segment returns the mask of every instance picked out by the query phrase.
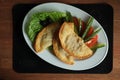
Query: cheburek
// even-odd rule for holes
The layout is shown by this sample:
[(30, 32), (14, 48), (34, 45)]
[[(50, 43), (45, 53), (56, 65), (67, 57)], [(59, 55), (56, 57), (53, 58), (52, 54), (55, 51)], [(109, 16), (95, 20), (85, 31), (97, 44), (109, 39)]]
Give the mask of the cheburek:
[(36, 52), (39, 52), (45, 49), (51, 45), (52, 45), (52, 41), (53, 35), (56, 29), (58, 29), (60, 25), (58, 24), (60, 23), (53, 23), (47, 26), (41, 31), (37, 34), (34, 45), (34, 48)]
[(55, 57), (59, 57), (57, 58), (59, 59), (63, 62), (67, 64), (73, 65), (74, 64), (74, 60), (73, 56), (70, 56), (62, 47), (60, 43), (59, 38), (60, 37), (56, 36), (58, 33), (59, 32), (55, 32), (53, 39), (53, 48), (54, 54), (57, 56)]
[(77, 35), (74, 31), (74, 24), (69, 22), (68, 24), (68, 22), (64, 22), (61, 27), (59, 31), (59, 36), (60, 42), (63, 48), (71, 55), (79, 59), (85, 59), (91, 56), (92, 56), (93, 52), (84, 42), (82, 38)]

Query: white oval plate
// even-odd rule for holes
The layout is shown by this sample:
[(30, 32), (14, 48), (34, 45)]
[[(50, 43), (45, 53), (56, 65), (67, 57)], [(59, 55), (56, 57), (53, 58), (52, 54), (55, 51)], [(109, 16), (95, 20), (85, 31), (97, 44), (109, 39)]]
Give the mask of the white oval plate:
[(84, 70), (92, 68), (96, 66), (102, 62), (106, 56), (108, 51), (108, 40), (105, 32), (101, 25), (95, 20), (94, 21), (92, 25), (94, 27), (99, 27), (103, 29), (98, 33), (99, 39), (97, 40), (101, 43), (105, 43), (107, 45), (104, 47), (99, 49), (95, 52), (93, 56), (85, 60), (83, 60), (75, 61), (75, 64), (73, 65), (68, 65), (62, 62), (52, 54), (48, 51), (46, 50), (42, 51), (44, 52), (36, 53), (34, 50), (32, 46), (32, 44), (25, 31), (26, 24), (29, 20), (31, 16), (32, 15), (37, 12), (50, 11), (59, 11), (64, 12), (68, 11), (73, 15), (71, 16), (75, 16), (82, 19), (84, 21), (88, 20), (88, 17), (90, 17), (90, 15), (82, 10), (70, 5), (62, 3), (58, 3), (55, 2), (51, 3), (44, 3), (37, 6), (31, 9), (27, 14), (24, 19), (22, 27), (23, 35), (28, 45), (34, 53), (42, 59), (49, 63), (53, 65), (64, 69), (73, 70)]

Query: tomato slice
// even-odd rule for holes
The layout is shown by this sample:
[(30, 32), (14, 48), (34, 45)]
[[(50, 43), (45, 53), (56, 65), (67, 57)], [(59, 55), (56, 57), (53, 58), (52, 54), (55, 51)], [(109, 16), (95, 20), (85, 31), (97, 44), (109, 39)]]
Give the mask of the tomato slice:
[(86, 36), (86, 38), (90, 36), (94, 31), (94, 28), (91, 26)]
[(86, 27), (86, 25), (84, 21), (82, 21), (82, 32), (84, 32)]
[(81, 30), (79, 34), (81, 36), (82, 36), (85, 30), (86, 26), (85, 22), (83, 20), (81, 26)]
[(92, 47), (97, 43), (98, 37), (98, 35), (95, 36), (88, 41), (84, 43), (90, 48)]
[(78, 27), (79, 27), (79, 22), (77, 18), (75, 17), (73, 17), (73, 21), (75, 26)]
[(73, 17), (73, 22), (75, 26), (74, 25), (74, 29), (75, 33), (79, 34), (78, 29), (79, 31), (79, 23), (77, 18), (75, 17)]

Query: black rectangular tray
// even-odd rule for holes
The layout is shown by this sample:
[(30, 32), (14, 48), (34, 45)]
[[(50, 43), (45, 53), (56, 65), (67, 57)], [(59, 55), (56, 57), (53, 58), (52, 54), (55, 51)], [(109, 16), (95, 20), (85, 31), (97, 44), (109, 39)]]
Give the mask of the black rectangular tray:
[(28, 46), (24, 39), (22, 32), (22, 23), (25, 16), (29, 10), (39, 4), (16, 4), (15, 7), (14, 5), (12, 10), (13, 22), (13, 68), (16, 72), (23, 73), (107, 73), (111, 72), (113, 63), (113, 10), (111, 6), (107, 4), (103, 3), (99, 4), (69, 4), (81, 9), (85, 11), (94, 17), (102, 26), (107, 34), (109, 41), (109, 48), (108, 53), (106, 57), (102, 63), (101, 63), (97, 66), (91, 69), (79, 71), (75, 71), (63, 69), (52, 65), (46, 62), (33, 53), (33, 52)]

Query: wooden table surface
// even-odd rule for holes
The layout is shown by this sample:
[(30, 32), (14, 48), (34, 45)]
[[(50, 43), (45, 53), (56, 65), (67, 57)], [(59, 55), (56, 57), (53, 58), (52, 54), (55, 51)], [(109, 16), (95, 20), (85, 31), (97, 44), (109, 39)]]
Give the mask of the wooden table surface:
[(67, 3), (85, 3), (83, 4), (90, 3), (104, 3), (104, 2), (109, 4), (113, 7), (114, 11), (114, 30), (114, 36), (113, 57), (113, 70), (108, 74), (45, 74), (33, 73), (35, 74), (29, 73), (16, 73), (12, 68), (12, 43), (13, 45), (12, 38), (12, 33), (13, 29), (12, 20), (12, 9), (13, 5), (17, 4), (18, 3), (40, 3), (44, 2), (53, 1), (51, 0), (17, 0), (0, 0), (0, 80), (119, 80), (120, 72), (120, 40), (120, 20), (120, 0), (52, 0), (55, 1)]

